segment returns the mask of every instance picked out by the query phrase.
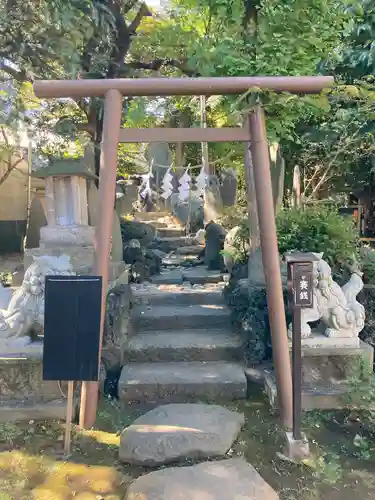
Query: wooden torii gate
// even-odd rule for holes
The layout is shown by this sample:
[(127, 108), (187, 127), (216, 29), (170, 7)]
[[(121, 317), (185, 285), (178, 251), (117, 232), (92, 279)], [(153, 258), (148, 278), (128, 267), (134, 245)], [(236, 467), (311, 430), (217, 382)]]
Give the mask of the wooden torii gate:
[[(103, 277), (100, 352), (102, 343), (111, 237), (113, 222), (118, 144), (138, 142), (232, 142), (237, 141), (248, 143), (252, 158), (252, 175), (254, 183), (267, 296), (279, 406), (283, 425), (290, 430), (292, 426), (292, 380), (287, 335), (274, 212), (269, 156), (264, 113), (259, 104), (250, 112), (242, 128), (161, 128), (135, 129), (121, 128), (123, 96), (219, 95), (242, 94), (253, 88), (265, 89), (273, 91), (306, 94), (320, 93), (323, 89), (333, 85), (333, 77), (227, 77), (205, 78), (164, 78), (38, 81), (34, 83), (34, 94), (40, 98), (65, 98), (104, 97), (104, 116), (99, 185), (99, 210), (100, 218), (96, 233), (93, 273)], [(99, 394), (97, 382), (87, 382), (82, 385), (80, 420), (81, 428), (91, 427), (95, 424)]]

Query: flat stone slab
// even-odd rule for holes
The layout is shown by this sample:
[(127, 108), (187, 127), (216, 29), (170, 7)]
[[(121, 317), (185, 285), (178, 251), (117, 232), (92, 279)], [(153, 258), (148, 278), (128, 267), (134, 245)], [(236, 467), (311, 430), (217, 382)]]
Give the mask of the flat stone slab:
[(241, 458), (203, 463), (189, 467), (179, 467), (164, 469), (142, 476), (133, 482), (128, 489), (125, 500), (236, 500), (278, 500), (279, 496), (251, 465)]
[(141, 416), (129, 427), (124, 430), (121, 435), (119, 454), (120, 459), (128, 463), (149, 466), (156, 466), (168, 463), (190, 459), (201, 459), (224, 456), (230, 448), (237, 437), (244, 423), (244, 415), (240, 413), (231, 411), (218, 405), (196, 404), (171, 404), (158, 407)]
[(171, 403), (191, 401), (214, 401), (219, 399), (230, 400), (245, 398), (247, 393), (247, 382), (243, 367), (239, 364), (221, 361), (213, 362), (185, 362), (147, 363), (134, 363), (126, 364), (122, 370), (118, 385), (118, 395), (121, 402), (156, 402)]

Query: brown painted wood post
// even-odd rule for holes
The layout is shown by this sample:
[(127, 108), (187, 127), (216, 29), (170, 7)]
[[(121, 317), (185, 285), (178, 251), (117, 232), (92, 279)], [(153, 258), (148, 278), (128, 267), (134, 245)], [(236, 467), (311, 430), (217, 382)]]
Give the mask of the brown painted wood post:
[(258, 215), (261, 246), (266, 288), (269, 318), (272, 340), (273, 358), (276, 377), (279, 404), (282, 422), (285, 428), (291, 429), (293, 420), (292, 376), (289, 352), (281, 275), (277, 239), (269, 155), (264, 112), (260, 105), (256, 105), (249, 117), (249, 122), (251, 141), (251, 149)]
[[(100, 345), (99, 359), (100, 363), (103, 334), (109, 268), (111, 240), (113, 223), (115, 198), (117, 155), (122, 113), (122, 94), (117, 90), (107, 90), (104, 103), (104, 114), (103, 133), (100, 164), (99, 189), (99, 221), (96, 230), (93, 275), (102, 276), (102, 299)], [(99, 393), (99, 382), (83, 382), (82, 387), (80, 417), (80, 428), (90, 428), (95, 424)]]

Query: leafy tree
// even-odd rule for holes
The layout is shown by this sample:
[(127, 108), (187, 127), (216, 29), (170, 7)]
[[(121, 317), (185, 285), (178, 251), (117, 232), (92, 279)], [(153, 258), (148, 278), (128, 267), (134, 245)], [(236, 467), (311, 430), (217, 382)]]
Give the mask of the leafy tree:
[(354, 0), (349, 6), (347, 10), (349, 17), (345, 29), (341, 33), (341, 39), (340, 43), (331, 54), (329, 58), (322, 61), (321, 68), (326, 72), (334, 72), (335, 75), (339, 75), (343, 81), (349, 84), (375, 74), (375, 61), (374, 57), (375, 53), (375, 4), (374, 0)]
[(299, 165), (303, 173), (303, 202), (306, 203), (315, 199), (327, 198), (336, 194), (360, 189), (371, 182), (373, 166), (373, 156), (375, 145), (374, 127), (375, 123), (374, 87), (370, 85), (355, 87), (342, 86), (336, 88), (327, 98), (327, 110), (319, 115), (305, 116), (305, 120), (297, 125), (295, 134), (296, 140), (283, 142), (283, 150), (289, 165)]
[(310, 201), (314, 198), (326, 198), (335, 194), (371, 187), (374, 181), (374, 166), (373, 161), (375, 124), (374, 107), (375, 88), (374, 69), (372, 58), (372, 49), (375, 43), (374, 19), (375, 1), (364, 0), (352, 2), (346, 10), (346, 24), (340, 32), (340, 41), (321, 63), (320, 67), (324, 72), (333, 74), (342, 85), (328, 96), (326, 112), (316, 115), (305, 115), (297, 126), (295, 140), (285, 144), (289, 160), (292, 165), (298, 164), (304, 173), (304, 201)]
[[(146, 3), (135, 0), (43, 0), (36, 2), (32, 0), (0, 0), (0, 8), (4, 13), (0, 21), (0, 43), (1, 73), (3, 81), (11, 79), (14, 86), (24, 82), (30, 82), (37, 78), (78, 78), (82, 79), (131, 77), (136, 76), (137, 69), (133, 68), (133, 63), (130, 57), (130, 49), (142, 19), (152, 14)], [(103, 122), (103, 100), (96, 98), (75, 100), (69, 100), (40, 103), (39, 128), (49, 128), (61, 135), (82, 141), (82, 133), (96, 144), (96, 166), (98, 170)], [(131, 99), (124, 98), (124, 112), (131, 110)]]
[[(317, 74), (317, 63), (337, 46), (345, 17), (344, 0), (325, 0), (280, 2), (276, 0), (220, 0), (213, 2), (209, 0), (173, 0), (170, 5), (170, 10), (166, 15), (153, 18), (145, 18), (141, 24), (139, 34), (133, 45), (132, 51), (134, 56), (139, 58), (145, 45), (150, 48), (140, 67), (170, 75), (177, 69), (191, 76), (298, 75)], [(266, 107), (269, 138), (273, 142), (285, 138), (292, 139), (295, 125), (306, 114), (305, 107), (318, 109), (326, 106), (326, 98), (299, 100), (290, 96), (278, 96), (268, 93), (262, 93), (261, 98)], [(224, 97), (209, 100), (208, 123), (214, 126), (232, 126), (242, 124), (242, 112), (247, 111), (253, 104), (247, 105), (245, 100)], [(240, 145), (226, 144), (212, 144), (210, 148), (210, 157), (215, 160), (226, 159), (222, 162), (242, 166), (243, 149)], [(188, 106), (196, 109), (190, 124), (194, 125), (197, 121), (197, 103)], [(192, 146), (186, 147), (189, 158)]]

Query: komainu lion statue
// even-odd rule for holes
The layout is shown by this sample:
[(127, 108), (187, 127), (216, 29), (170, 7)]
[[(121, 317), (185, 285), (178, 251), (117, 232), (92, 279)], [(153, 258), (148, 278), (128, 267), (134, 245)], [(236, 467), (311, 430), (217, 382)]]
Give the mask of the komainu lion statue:
[[(313, 290), (313, 308), (301, 309), (301, 330), (302, 338), (308, 338), (311, 334), (311, 328), (309, 324), (311, 322), (321, 321), (325, 328), (323, 333), (328, 337), (358, 337), (360, 331), (364, 328), (365, 316), (365, 312), (364, 307), (355, 299), (363, 287), (362, 274), (358, 268), (353, 268), (351, 278), (342, 288), (333, 280), (331, 269), (327, 262), (322, 259), (322, 254), (317, 254), (319, 260), (314, 263)], [(291, 337), (292, 326), (289, 324), (288, 335)]]
[(45, 277), (49, 275), (75, 275), (68, 256), (64, 255), (59, 257), (47, 256), (34, 258), (34, 262), (26, 271), (21, 287), (13, 295), (7, 309), (0, 309), (0, 345), (15, 346), (24, 346), (30, 343), (30, 336), (34, 329), (43, 329), (44, 325), (44, 299)]

